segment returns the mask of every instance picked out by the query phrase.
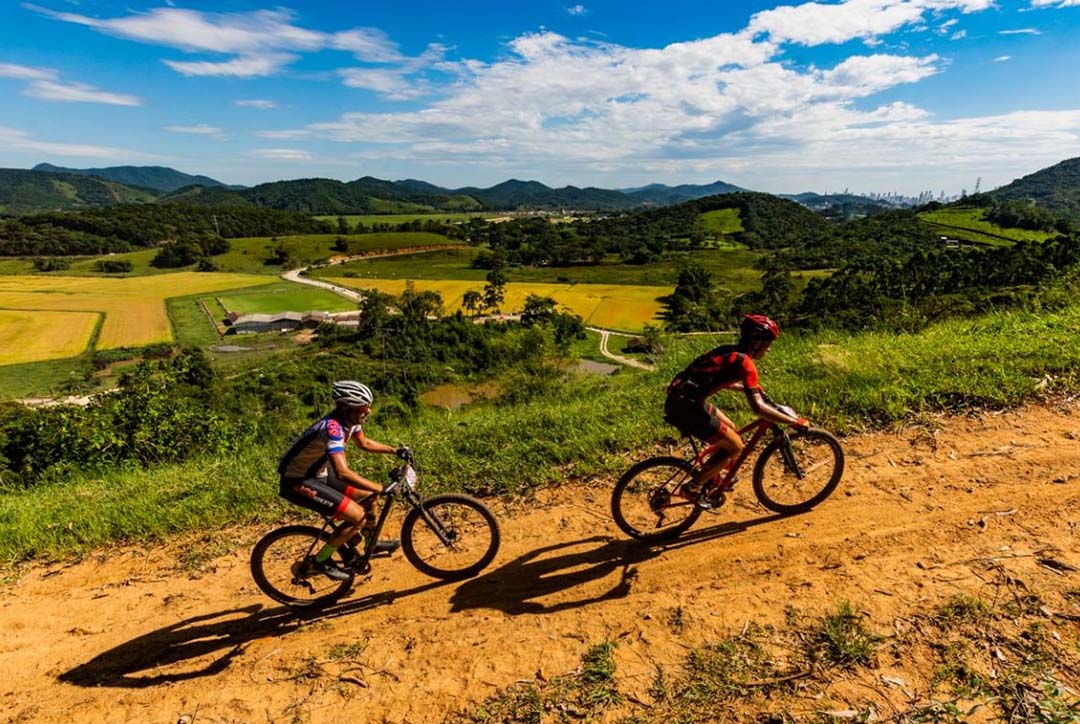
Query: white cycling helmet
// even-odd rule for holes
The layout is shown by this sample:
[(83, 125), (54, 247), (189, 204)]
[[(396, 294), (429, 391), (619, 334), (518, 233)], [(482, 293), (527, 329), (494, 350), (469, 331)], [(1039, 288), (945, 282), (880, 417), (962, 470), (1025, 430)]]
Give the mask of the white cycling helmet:
[(332, 396), (335, 401), (350, 406), (360, 406), (373, 404), (373, 395), (370, 389), (364, 384), (354, 381), (345, 380), (336, 382), (333, 384)]

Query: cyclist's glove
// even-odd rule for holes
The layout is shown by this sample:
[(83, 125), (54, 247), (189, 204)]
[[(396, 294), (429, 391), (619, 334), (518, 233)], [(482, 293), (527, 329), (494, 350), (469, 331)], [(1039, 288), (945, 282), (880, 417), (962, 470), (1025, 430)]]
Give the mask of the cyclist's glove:
[(401, 459), (406, 461), (411, 460), (413, 456), (411, 448), (408, 446), (403, 445), (398, 447), (395, 452), (396, 456)]

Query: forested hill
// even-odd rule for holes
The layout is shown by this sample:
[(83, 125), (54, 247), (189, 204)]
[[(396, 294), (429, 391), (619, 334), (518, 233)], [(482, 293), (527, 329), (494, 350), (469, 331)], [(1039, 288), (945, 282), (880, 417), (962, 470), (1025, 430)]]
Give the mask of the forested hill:
[(225, 207), (212, 209), (176, 204), (115, 205), (79, 212), (53, 212), (22, 216), (0, 221), (0, 256), (42, 256), (93, 255), (157, 246), (163, 242), (222, 237), (265, 236), (331, 232), (331, 225), (306, 215), (252, 207)]
[(165, 192), (171, 192), (184, 187), (198, 184), (205, 187), (225, 187), (224, 183), (203, 175), (193, 175), (181, 172), (171, 168), (158, 166), (120, 166), (101, 168), (78, 169), (61, 167), (46, 163), (41, 163), (34, 167), (32, 171), (55, 173), (62, 173), (85, 176), (94, 176), (117, 183)]
[(17, 169), (0, 169), (0, 214), (19, 214), (55, 210), (71, 210), (128, 203), (150, 202), (156, 198), (157, 193), (149, 189), (136, 188), (94, 177), (62, 173), (50, 173)]
[(1056, 215), (1064, 216), (1074, 221), (1080, 221), (1080, 158), (1073, 158), (1016, 180), (1009, 184), (990, 192), (986, 195), (996, 200), (1011, 200), (1032, 201), (1046, 208)]

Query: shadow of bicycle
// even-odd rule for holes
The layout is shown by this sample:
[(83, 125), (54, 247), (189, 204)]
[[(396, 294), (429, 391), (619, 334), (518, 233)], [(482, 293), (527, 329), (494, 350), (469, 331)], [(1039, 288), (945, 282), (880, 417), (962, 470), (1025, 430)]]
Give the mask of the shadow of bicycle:
[[(408, 589), (379, 592), (308, 611), (257, 604), (188, 618), (131, 639), (59, 675), (59, 681), (85, 687), (143, 688), (211, 676), (224, 671), (249, 643), (263, 638), (287, 636), (310, 622), (347, 616), (450, 585), (444, 581), (434, 581)], [(690, 532), (675, 541), (651, 545), (636, 541), (599, 536), (553, 544), (531, 551), (457, 587), (450, 599), (453, 611), (488, 608), (514, 615), (552, 613), (628, 596), (639, 565), (659, 556), (665, 551), (694, 545), (741, 533), (755, 526), (777, 520), (784, 516), (773, 515), (742, 522), (727, 522)], [(587, 587), (618, 572), (618, 578), (606, 589), (586, 595), (546, 603), (540, 600)]]
[(143, 688), (215, 675), (225, 670), (250, 642), (264, 638), (286, 636), (312, 621), (338, 618), (392, 603), (407, 596), (415, 595), (447, 585), (445, 581), (434, 581), (408, 590), (382, 592), (345, 601), (331, 606), (307, 611), (280, 607), (269, 608), (259, 604), (192, 617), (139, 636), (104, 652), (60, 675), (60, 681), (86, 687), (106, 687)]
[[(755, 526), (778, 520), (784, 516), (771, 515), (746, 521), (727, 522), (690, 532), (673, 541), (653, 544), (639, 541), (599, 536), (549, 545), (527, 553), (459, 586), (451, 597), (452, 611), (487, 608), (513, 615), (528, 614), (548, 614), (624, 597), (629, 594), (639, 565), (659, 556), (665, 551), (703, 543), (743, 532)], [(618, 577), (609, 588), (583, 596), (544, 603), (543, 599), (559, 596), (568, 590), (591, 588), (590, 584), (607, 578), (617, 571)]]

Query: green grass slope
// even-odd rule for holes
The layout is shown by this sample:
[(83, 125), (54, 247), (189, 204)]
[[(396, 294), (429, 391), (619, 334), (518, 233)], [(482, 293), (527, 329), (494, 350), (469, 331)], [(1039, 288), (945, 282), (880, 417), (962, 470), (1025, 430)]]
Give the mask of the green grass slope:
[[(784, 336), (760, 366), (771, 397), (793, 406), (820, 426), (842, 431), (889, 424), (922, 411), (1018, 404), (1046, 391), (1080, 392), (1080, 304), (1041, 314), (1012, 312), (936, 324), (920, 333), (907, 335), (830, 333)], [(584, 475), (615, 475), (626, 466), (626, 455), (636, 456), (655, 441), (674, 441), (673, 431), (661, 419), (662, 392), (672, 373), (717, 339), (698, 337), (672, 344), (659, 369), (650, 373), (624, 372), (609, 378), (573, 377), (540, 397), (514, 406), (483, 406), (458, 412), (426, 411), (402, 427), (372, 426), (368, 431), (375, 439), (411, 442), (428, 470), (433, 489), (464, 489), (511, 493)], [(72, 475), (66, 482), (0, 493), (0, 560), (4, 565), (31, 557), (66, 555), (119, 539), (148, 540), (185, 530), (211, 528), (233, 522), (272, 519), (287, 507), (277, 500), (274, 466), (287, 440), (268, 440), (265, 446), (241, 450), (227, 459), (205, 459), (152, 470), (154, 485), (146, 485), (147, 471), (133, 468)], [(739, 419), (746, 419), (745, 403), (737, 396), (720, 402)], [(360, 468), (378, 478), (382, 461), (365, 456)]]

